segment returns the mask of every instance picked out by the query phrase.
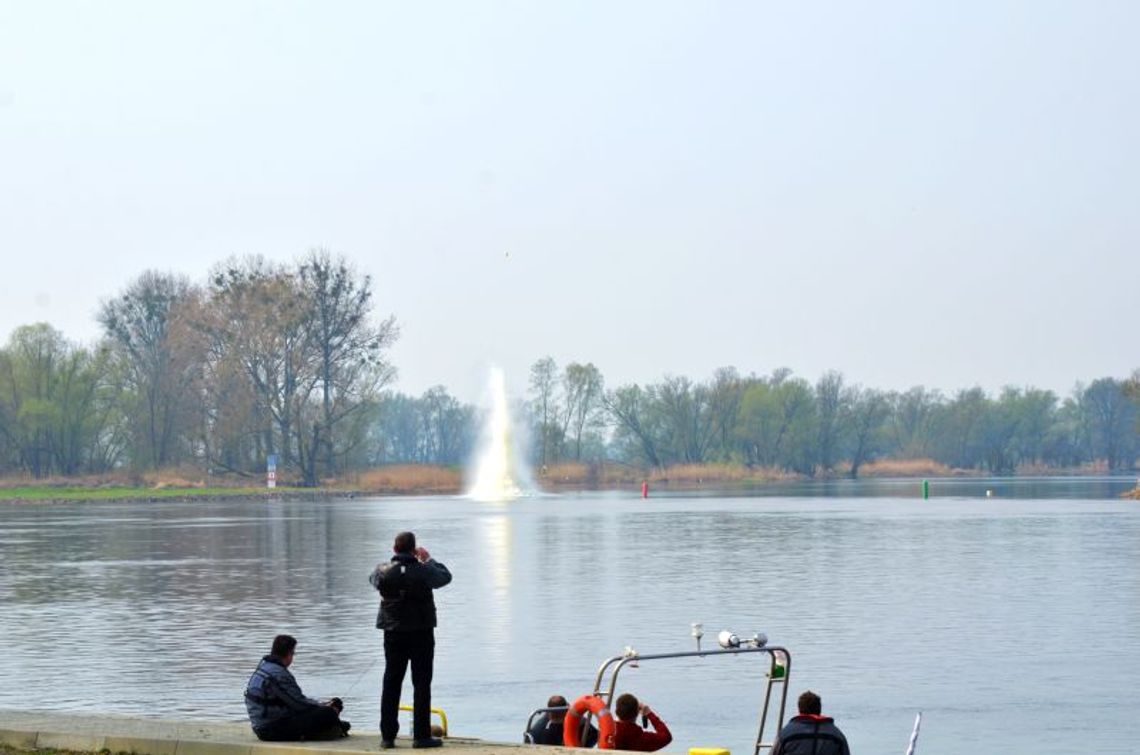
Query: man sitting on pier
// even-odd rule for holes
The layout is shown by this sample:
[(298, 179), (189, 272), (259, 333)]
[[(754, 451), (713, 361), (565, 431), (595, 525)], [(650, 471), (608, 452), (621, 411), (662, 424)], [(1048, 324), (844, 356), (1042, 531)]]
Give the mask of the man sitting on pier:
[(263, 658), (249, 680), (245, 693), (245, 701), (252, 728), (259, 739), (266, 741), (329, 740), (347, 736), (351, 724), (338, 718), (344, 706), (338, 697), (324, 702), (305, 697), (288, 667), (293, 662), (297, 640), (289, 635), (277, 635), (273, 642), (271, 653)]
[(834, 723), (832, 718), (821, 715), (821, 698), (810, 690), (802, 693), (798, 700), (799, 715), (792, 718), (783, 728), (772, 751), (772, 755), (800, 755), (810, 753), (814, 755), (851, 755), (844, 735)]
[[(665, 724), (647, 704), (640, 703), (636, 697), (629, 693), (624, 693), (617, 698), (614, 708), (614, 713), (617, 720), (614, 738), (615, 749), (648, 752), (660, 750), (672, 741), (672, 735)], [(636, 719), (639, 714), (653, 726), (653, 731), (646, 730), (637, 724)]]

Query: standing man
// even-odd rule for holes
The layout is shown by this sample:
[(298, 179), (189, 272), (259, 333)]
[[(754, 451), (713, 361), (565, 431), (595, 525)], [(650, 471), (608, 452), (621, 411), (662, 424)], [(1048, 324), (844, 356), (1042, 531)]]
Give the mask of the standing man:
[(834, 723), (832, 718), (821, 715), (821, 698), (810, 690), (802, 693), (798, 700), (799, 714), (790, 720), (779, 734), (771, 755), (797, 755), (810, 753), (814, 755), (850, 755), (849, 747), (844, 735)]
[(401, 690), (407, 667), (410, 662), (414, 691), (413, 748), (429, 748), (442, 746), (442, 740), (431, 736), (430, 716), (434, 650), (434, 628), (437, 624), (433, 590), (450, 584), (452, 577), (445, 565), (433, 560), (426, 548), (417, 547), (413, 532), (401, 532), (395, 537), (393, 558), (389, 562), (378, 565), (370, 577), (371, 584), (380, 592), (381, 601), (376, 627), (384, 631), (385, 666), (381, 704), (381, 747), (387, 749), (395, 746)]

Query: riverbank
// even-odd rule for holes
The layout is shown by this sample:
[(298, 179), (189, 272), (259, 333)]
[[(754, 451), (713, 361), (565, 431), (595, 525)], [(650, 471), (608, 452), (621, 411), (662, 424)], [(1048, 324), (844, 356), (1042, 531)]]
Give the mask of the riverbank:
[[(247, 477), (205, 474), (199, 470), (182, 468), (137, 474), (119, 473), (98, 476), (40, 479), (18, 478), (0, 479), (0, 502), (210, 501), (236, 498), (286, 500), (347, 499), (362, 497), (457, 495), (464, 490), (464, 472), (461, 468), (423, 465), (399, 465), (362, 471), (340, 479), (322, 481), (321, 487), (299, 487), (283, 482), (273, 489), (266, 489), (264, 482)], [(548, 492), (639, 490), (644, 481), (653, 491), (745, 490), (777, 483), (848, 478), (850, 470), (845, 466), (811, 478), (781, 469), (735, 464), (680, 465), (662, 469), (648, 469), (612, 463), (565, 463), (534, 470), (534, 480), (539, 489)], [(859, 467), (859, 479), (968, 479), (986, 476), (980, 471), (951, 468), (928, 459), (882, 460)], [(1065, 470), (1027, 467), (1013, 477), (1060, 475), (1078, 477), (1104, 476), (1107, 470), (1091, 467)], [(1126, 496), (1140, 499), (1140, 488)]]

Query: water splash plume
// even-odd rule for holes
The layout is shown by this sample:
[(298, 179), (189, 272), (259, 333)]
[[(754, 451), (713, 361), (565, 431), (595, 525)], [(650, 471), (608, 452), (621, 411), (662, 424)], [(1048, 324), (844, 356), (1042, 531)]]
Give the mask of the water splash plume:
[(466, 494), (473, 499), (483, 501), (505, 501), (514, 500), (533, 488), (530, 475), (517, 446), (515, 429), (510, 416), (503, 372), (498, 368), (492, 368), (489, 387), (490, 391), (491, 409), (487, 417), (480, 444), (475, 456), (473, 483)]

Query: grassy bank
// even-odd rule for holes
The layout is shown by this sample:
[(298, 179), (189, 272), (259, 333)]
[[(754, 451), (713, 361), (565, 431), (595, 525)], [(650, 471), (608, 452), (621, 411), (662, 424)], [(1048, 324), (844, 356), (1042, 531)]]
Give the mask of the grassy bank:
[[(22, 478), (0, 479), (0, 502), (107, 501), (185, 501), (247, 498), (304, 499), (404, 495), (455, 495), (464, 488), (464, 475), (460, 468), (419, 465), (401, 465), (366, 470), (341, 479), (323, 481), (321, 487), (305, 488), (282, 483), (270, 492), (260, 479), (210, 476), (195, 470), (182, 468), (134, 475), (126, 473), (80, 478), (61, 477), (37, 480)], [(609, 463), (565, 463), (533, 471), (537, 486), (551, 492), (581, 490), (638, 490), (644, 480), (655, 490), (733, 489), (806, 479), (787, 470), (731, 464), (679, 465), (659, 470)], [(927, 459), (910, 460), (884, 460), (859, 467), (859, 478), (937, 478), (983, 476), (979, 470), (957, 470)], [(1100, 469), (1052, 470), (1018, 470), (1026, 474), (1098, 474)], [(827, 475), (832, 478), (847, 477), (850, 467), (840, 466)], [(1140, 499), (1140, 489), (1129, 495)]]
[(110, 486), (106, 487), (25, 485), (0, 488), (0, 501), (102, 501), (125, 500), (170, 500), (211, 499), (245, 497), (266, 495), (268, 491), (262, 488), (219, 487), (187, 488), (161, 488)]
[(73, 751), (41, 748), (27, 749), (19, 749), (10, 745), (0, 743), (0, 755), (73, 755)]
[(38, 480), (25, 477), (0, 479), (0, 502), (127, 501), (193, 501), (241, 498), (308, 499), (317, 498), (346, 498), (364, 496), (456, 494), (462, 490), (462, 472), (455, 468), (408, 465), (387, 467), (371, 470), (343, 479), (323, 481), (320, 487), (300, 487), (283, 480), (274, 490), (267, 489), (263, 480), (212, 475), (182, 468), (137, 474), (123, 473), (81, 477), (56, 477)]

